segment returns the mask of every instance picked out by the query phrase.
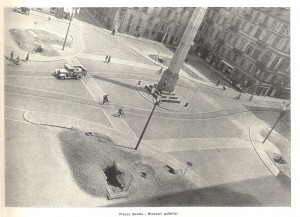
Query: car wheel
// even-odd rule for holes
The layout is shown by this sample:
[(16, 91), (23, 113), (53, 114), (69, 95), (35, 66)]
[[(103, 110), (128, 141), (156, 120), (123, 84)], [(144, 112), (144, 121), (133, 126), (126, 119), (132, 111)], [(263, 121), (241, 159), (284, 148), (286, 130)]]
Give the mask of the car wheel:
[(81, 79), (82, 77), (82, 75), (80, 73), (78, 76), (77, 74), (77, 79)]
[(64, 76), (59, 77), (62, 79), (60, 80), (65, 80), (67, 78)]

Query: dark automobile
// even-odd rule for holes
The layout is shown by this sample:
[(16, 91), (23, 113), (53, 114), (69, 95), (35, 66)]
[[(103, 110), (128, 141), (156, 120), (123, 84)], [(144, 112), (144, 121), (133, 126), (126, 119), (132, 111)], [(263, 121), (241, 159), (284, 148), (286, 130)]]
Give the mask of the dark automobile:
[(24, 14), (29, 15), (30, 11), (30, 8), (26, 7), (19, 7), (21, 8), (15, 7), (14, 10), (16, 12)]
[(244, 90), (243, 89), (240, 84), (235, 81), (230, 81), (231, 86), (237, 90), (240, 91)]
[(81, 79), (82, 77), (87, 75), (87, 73), (86, 69), (82, 66), (72, 66), (68, 64), (65, 64), (63, 69), (56, 69), (54, 73), (54, 74), (58, 79), (63, 80), (69, 78), (74, 78)]

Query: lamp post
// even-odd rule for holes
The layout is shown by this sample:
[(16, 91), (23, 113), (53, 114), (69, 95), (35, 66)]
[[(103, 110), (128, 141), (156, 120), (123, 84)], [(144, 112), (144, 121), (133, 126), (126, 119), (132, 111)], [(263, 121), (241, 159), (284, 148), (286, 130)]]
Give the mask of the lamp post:
[(160, 104), (162, 103), (160, 97), (161, 96), (158, 96), (155, 103), (154, 104), (154, 105), (149, 117), (143, 130), (137, 144), (135, 148), (135, 150), (137, 150), (139, 146), (145, 132), (149, 123), (154, 112), (156, 107)]
[(73, 16), (74, 10), (73, 8), (72, 10), (72, 14), (71, 14), (69, 23), (66, 35), (63, 46), (62, 50), (64, 50), (64, 49), (68, 35), (69, 31)]
[(286, 113), (286, 111), (287, 107), (291, 104), (289, 103), (286, 105), (285, 105), (280, 113), (280, 114), (277, 120), (269, 132), (265, 138), (262, 143), (266, 143), (265, 142), (270, 135), (273, 130), (277, 124), (284, 116)]

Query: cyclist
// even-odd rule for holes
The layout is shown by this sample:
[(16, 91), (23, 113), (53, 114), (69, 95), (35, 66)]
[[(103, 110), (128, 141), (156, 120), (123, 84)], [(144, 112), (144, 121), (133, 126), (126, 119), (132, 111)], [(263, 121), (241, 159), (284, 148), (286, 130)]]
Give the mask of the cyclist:
[(108, 94), (104, 94), (106, 95), (103, 95), (103, 103), (108, 102), (109, 102), (108, 98)]
[(118, 111), (119, 116), (122, 116), (124, 114), (123, 107), (122, 105), (121, 109), (120, 107)]
[(19, 55), (15, 60), (14, 62), (16, 65), (20, 65), (20, 60)]

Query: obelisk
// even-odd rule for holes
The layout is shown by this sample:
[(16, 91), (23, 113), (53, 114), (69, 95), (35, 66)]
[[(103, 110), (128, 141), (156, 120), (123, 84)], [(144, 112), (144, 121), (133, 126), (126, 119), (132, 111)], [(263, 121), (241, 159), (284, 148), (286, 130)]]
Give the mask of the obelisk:
[(179, 78), (179, 72), (181, 68), (191, 46), (193, 42), (195, 36), (203, 19), (204, 16), (207, 9), (206, 7), (200, 7), (202, 8), (197, 7), (194, 11), (183, 35), (176, 51), (169, 65), (169, 66), (164, 72), (157, 86), (157, 88), (161, 91), (169, 92), (173, 92), (175, 89), (175, 87)]

